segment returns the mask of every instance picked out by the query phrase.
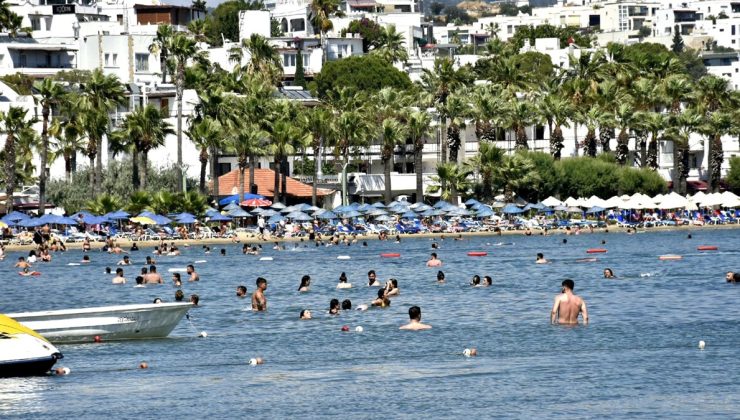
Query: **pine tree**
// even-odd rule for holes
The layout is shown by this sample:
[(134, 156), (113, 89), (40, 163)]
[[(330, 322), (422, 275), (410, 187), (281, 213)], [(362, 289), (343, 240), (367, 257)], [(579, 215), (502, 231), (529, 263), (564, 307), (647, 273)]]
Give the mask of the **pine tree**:
[(305, 75), (302, 57), (302, 50), (299, 42), (298, 49), (296, 55), (296, 67), (293, 85), (298, 86), (306, 87)]
[(672, 40), (672, 44), (671, 48), (674, 53), (679, 53), (683, 52), (684, 48), (684, 42), (680, 32), (680, 28), (677, 24), (674, 28), (674, 35)]

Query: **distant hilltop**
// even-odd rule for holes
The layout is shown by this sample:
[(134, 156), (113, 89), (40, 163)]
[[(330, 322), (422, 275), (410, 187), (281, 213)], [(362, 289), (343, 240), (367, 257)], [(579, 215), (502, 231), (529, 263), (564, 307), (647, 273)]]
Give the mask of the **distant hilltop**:
[(457, 3), (457, 7), (464, 10), (472, 17), (478, 17), (497, 14), (500, 12), (500, 8), (499, 3), (491, 3), (480, 0), (468, 0)]

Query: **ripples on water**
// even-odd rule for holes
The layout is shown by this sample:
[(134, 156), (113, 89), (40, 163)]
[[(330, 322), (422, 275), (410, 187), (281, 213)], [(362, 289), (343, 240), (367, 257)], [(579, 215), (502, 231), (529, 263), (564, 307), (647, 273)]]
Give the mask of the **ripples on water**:
[[(684, 416), (735, 417), (740, 410), (737, 400), (740, 370), (736, 351), (740, 343), (740, 286), (724, 284), (726, 270), (740, 270), (740, 230), (695, 231), (690, 241), (684, 232), (568, 236), (534, 237), (487, 237), (440, 241), (447, 284), (440, 286), (435, 283), (436, 270), (424, 266), (431, 249), (430, 240), (406, 238), (400, 243), (369, 241), (368, 246), (314, 248), (280, 251), (265, 249), (263, 255), (275, 257), (270, 262), (239, 254), (241, 245), (225, 246), (228, 256), (204, 255), (199, 245), (184, 249), (180, 257), (156, 257), (160, 273), (169, 282), (169, 270), (203, 258), (208, 262), (196, 265), (203, 281), (183, 285), (185, 294), (199, 293), (202, 306), (191, 311), (191, 321), (183, 320), (168, 339), (60, 346), (66, 358), (60, 363), (73, 369), (70, 376), (0, 380), (0, 416), (40, 416), (97, 418), (115, 413), (117, 417), (243, 417), (253, 414), (268, 418), (373, 416), (494, 417), (671, 417)], [(130, 284), (112, 286), (104, 266), (114, 267), (120, 257), (92, 251), (90, 265), (66, 266), (81, 259), (80, 250), (55, 255), (52, 264), (36, 264), (43, 276), (32, 278), (20, 277), (12, 266), (20, 253), (10, 253), (3, 263), (2, 311), (9, 312), (151, 302), (156, 297), (174, 301), (172, 285), (133, 288), (133, 279), (142, 265), (123, 267)], [(576, 293), (587, 299), (591, 324), (588, 328), (553, 327), (548, 322), (553, 297), (565, 277), (576, 280)], [(351, 299), (354, 306), (371, 301), (378, 289), (365, 287), (367, 270), (376, 269), (379, 279), (398, 278), (402, 290), (389, 309), (345, 312), (333, 318), (326, 315), (330, 298)], [(251, 294), (257, 276), (268, 278), (268, 314), (248, 312), (249, 301), (235, 298), (235, 286), (245, 284)], [(412, 333), (396, 329), (407, 320), (408, 306), (421, 305), (424, 322), (434, 325), (432, 331)], [(473, 274), (493, 276), (494, 287), (472, 289), (468, 284)], [(591, 263), (576, 263), (591, 246), (610, 250)], [(300, 294), (296, 291), (303, 273), (312, 276), (311, 292)], [(344, 270), (355, 288), (336, 291), (337, 278)], [(671, 253), (684, 255), (684, 261), (661, 262), (656, 256)], [(720, 245), (720, 252), (698, 253), (695, 247), (701, 244)], [(341, 325), (364, 326), (364, 333), (340, 333)], [(460, 354), (465, 347), (477, 347), (480, 356), (466, 359)], [(266, 365), (251, 368), (246, 362), (257, 355), (266, 358)], [(297, 321), (302, 308), (312, 309), (315, 320)], [(552, 264), (534, 265), (535, 253), (542, 251)], [(619, 278), (607, 281), (601, 277), (604, 267), (611, 267)], [(401, 259), (380, 259), (378, 254), (389, 251), (402, 253)], [(150, 249), (132, 253), (132, 260), (142, 264)], [(488, 257), (472, 258), (465, 254), (472, 250), (487, 250)], [(149, 370), (135, 369), (142, 359), (150, 362)], [(700, 338), (708, 343), (704, 352), (696, 348)], [(338, 255), (352, 255), (352, 260), (336, 260)], [(199, 331), (208, 331), (208, 338), (196, 338)], [(513, 245), (496, 245), (502, 241), (514, 241)]]

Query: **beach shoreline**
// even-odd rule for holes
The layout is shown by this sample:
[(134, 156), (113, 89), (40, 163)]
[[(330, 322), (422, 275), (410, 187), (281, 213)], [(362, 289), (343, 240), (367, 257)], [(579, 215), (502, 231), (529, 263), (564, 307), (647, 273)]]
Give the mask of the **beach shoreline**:
[[(243, 244), (286, 243), (308, 241), (308, 236), (283, 238), (271, 237), (265, 240), (258, 240), (256, 234), (241, 232), (237, 234), (236, 242), (230, 238), (182, 239), (167, 239), (167, 243), (175, 243), (180, 246), (205, 246)], [(526, 230), (502, 230), (501, 232), (485, 231), (477, 232), (401, 234), (402, 239), (432, 239), (444, 236), (450, 238), (460, 235), (464, 237), (525, 236)], [(696, 231), (732, 229), (740, 228), (740, 224), (725, 224), (721, 225), (710, 225), (696, 226), (692, 225), (674, 226), (661, 226), (635, 229), (637, 232)], [(161, 241), (154, 240), (144, 241), (134, 241), (127, 239), (116, 239), (116, 243), (127, 252), (135, 242), (139, 248), (150, 248), (159, 245)], [(626, 233), (628, 229), (614, 225), (606, 228), (595, 228), (592, 234), (588, 229), (581, 229), (580, 235), (619, 233)], [(5, 246), (6, 253), (11, 252), (29, 251), (37, 248), (37, 244), (9, 244)], [(64, 244), (68, 250), (75, 250), (82, 249), (83, 242), (73, 242)], [(370, 235), (357, 235), (357, 241), (378, 240), (377, 234)], [(547, 236), (556, 235), (568, 235), (568, 231), (561, 229), (552, 229), (547, 232)], [(105, 242), (90, 242), (92, 249), (101, 248)], [(533, 236), (542, 236), (543, 230), (531, 230)], [(324, 240), (332, 236), (323, 236)], [(348, 234), (340, 234), (340, 238)], [(389, 241), (394, 237), (390, 236)]]

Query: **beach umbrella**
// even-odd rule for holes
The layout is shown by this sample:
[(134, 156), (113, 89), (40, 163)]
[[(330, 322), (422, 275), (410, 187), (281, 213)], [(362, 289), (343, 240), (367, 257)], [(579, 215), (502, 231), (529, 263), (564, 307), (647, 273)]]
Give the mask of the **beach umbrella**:
[(408, 218), (412, 219), (418, 217), (418, 216), (415, 212), (411, 211), (407, 211), (400, 216), (403, 218)]
[(605, 208), (597, 206), (593, 206), (586, 211), (587, 214), (591, 214), (598, 213), (605, 211)]
[(417, 202), (410, 206), (411, 209), (417, 212), (421, 212), (429, 209), (432, 208), (432, 207), (424, 203), (421, 203)]
[(349, 211), (340, 213), (343, 218), (351, 218), (361, 216), (362, 214), (355, 210), (351, 210)]
[(266, 221), (269, 223), (277, 223), (285, 219), (286, 218), (279, 214), (274, 214)]
[(103, 216), (99, 216), (91, 215), (92, 216), (84, 217), (81, 221), (80, 219), (80, 223), (86, 224), (89, 225), (94, 225), (106, 223), (110, 222), (110, 221), (107, 217)]
[(566, 211), (569, 213), (582, 213), (583, 211), (580, 207), (576, 206), (569, 206)]
[(385, 210), (378, 208), (376, 208), (366, 213), (366, 215), (371, 216), (378, 216), (387, 214), (389, 213)]
[(236, 217), (234, 218), (243, 217), (250, 217), (251, 215), (250, 213), (241, 208), (236, 208), (227, 212), (227, 214), (231, 217)]
[(112, 212), (108, 213), (105, 215), (108, 219), (113, 220), (117, 220), (128, 219), (130, 216), (130, 214), (122, 210)]
[(215, 214), (207, 221), (211, 222), (230, 221), (232, 220), (232, 218), (228, 216), (221, 214)]
[(384, 203), (382, 202), (376, 202), (372, 204), (372, 207), (379, 208), (384, 208), (386, 207)]
[(130, 219), (130, 221), (135, 223), (147, 225), (153, 225), (158, 224), (151, 217), (143, 216), (138, 216)]
[(385, 222), (395, 220), (390, 216), (386, 215), (382, 215), (375, 218), (376, 221)]
[(740, 197), (730, 191), (726, 191), (721, 193), (722, 201), (722, 206), (725, 207), (732, 208), (740, 206)]
[(662, 198), (658, 207), (660, 209), (674, 209), (685, 208), (689, 201), (684, 197), (674, 192), (669, 193), (671, 194), (666, 195)]
[(18, 222), (17, 225), (23, 227), (36, 227), (44, 225), (45, 223), (36, 218), (27, 218), (29, 219), (25, 219)]
[(27, 214), (16, 211), (14, 211), (4, 216), (1, 220), (7, 223), (8, 222), (16, 222), (16, 223), (22, 220), (30, 219), (31, 217)]
[(325, 211), (316, 216), (319, 219), (325, 220), (329, 220), (338, 219), (339, 218), (336, 214), (331, 211)]
[(543, 204), (549, 207), (553, 207), (563, 205), (564, 203), (556, 198), (551, 196), (542, 201)]
[(440, 209), (438, 208), (443, 208), (452, 205), (448, 202), (443, 200), (439, 200), (432, 206), (435, 208)]
[[(238, 203), (240, 199), (239, 194), (235, 194), (221, 199), (218, 201), (219, 205), (226, 205), (232, 203)], [(258, 199), (264, 199), (265, 197), (259, 194), (244, 193), (243, 200)]]
[(172, 220), (164, 216), (155, 214), (149, 217), (156, 222), (155, 223), (155, 224), (160, 225), (166, 225), (172, 223)]
[(494, 214), (493, 210), (487, 207), (481, 207), (475, 214), (475, 216), (483, 218), (493, 216)]
[(492, 206), (490, 207), (495, 208), (501, 208), (505, 207), (506, 203), (505, 202), (497, 201), (496, 201), (490, 205)]
[(555, 211), (554, 209), (546, 206), (541, 207), (543, 208), (538, 209), (538, 213), (550, 213)]
[(0, 221), (0, 228), (4, 229), (8, 227), (9, 227), (9, 225), (2, 221)]
[(472, 214), (469, 210), (461, 208), (453, 208), (447, 211), (447, 216), (467, 216), (471, 214)]
[(234, 209), (241, 208), (240, 205), (235, 202), (230, 202), (229, 204), (225, 206), (223, 210), (229, 211)]
[(568, 209), (568, 207), (563, 205), (558, 205), (558, 206), (553, 207), (554, 211), (567, 211)]
[(298, 210), (304, 212), (309, 210), (312, 206), (306, 203), (301, 203), (294, 206), (293, 207)]
[(468, 200), (464, 203), (467, 206), (471, 206), (475, 204), (479, 203), (479, 201), (475, 199), (472, 198)]
[(183, 213), (179, 213), (171, 216), (175, 219), (186, 218), (195, 218), (195, 215), (185, 212), (181, 212)]
[(257, 207), (249, 211), (253, 214), (261, 214), (268, 210), (267, 209), (259, 208), (261, 207)]
[(424, 217), (428, 217), (444, 215), (445, 211), (438, 209), (429, 209), (425, 211), (420, 214)]
[(282, 209), (286, 207), (286, 205), (280, 202), (275, 202), (277, 203), (274, 203), (270, 206), (274, 209), (278, 209), (276, 210)]
[(507, 204), (503, 207), (502, 212), (508, 214), (515, 214), (522, 213), (524, 210), (512, 203), (508, 203), (510, 204)]
[(308, 214), (301, 212), (294, 212), (289, 214), (285, 217), (292, 219), (296, 221), (309, 221), (313, 220), (313, 217), (308, 215)]
[(243, 201), (240, 203), (242, 206), (253, 207), (264, 207), (271, 206), (277, 209), (286, 207), (282, 203), (278, 203), (274, 204), (271, 201), (264, 198), (252, 198)]
[(339, 213), (347, 211), (354, 210), (354, 209), (349, 206), (345, 205), (341, 205), (339, 206), (334, 208), (333, 211)]
[(283, 214), (287, 214), (296, 211), (300, 211), (293, 206), (289, 206), (279, 210), (279, 212)]
[(279, 214), (279, 212), (275, 210), (271, 209), (267, 209), (263, 211), (262, 211), (261, 215), (264, 217), (270, 217)]
[(307, 208), (303, 210), (307, 212), (309, 211), (314, 212), (324, 209), (322, 209), (316, 206), (310, 206)]
[(53, 223), (61, 225), (76, 225), (80, 223), (74, 219), (70, 217), (61, 217), (61, 216)]
[(526, 212), (532, 209), (537, 209), (536, 205), (532, 204), (533, 203), (528, 203), (522, 210)]
[(360, 212), (365, 213), (375, 209), (377, 208), (373, 207), (369, 204), (365, 203), (366, 204), (363, 204), (359, 207), (356, 210)]
[(197, 220), (194, 216), (190, 215), (181, 215), (180, 217), (176, 218), (177, 223), (184, 224), (192, 224), (196, 222)]

